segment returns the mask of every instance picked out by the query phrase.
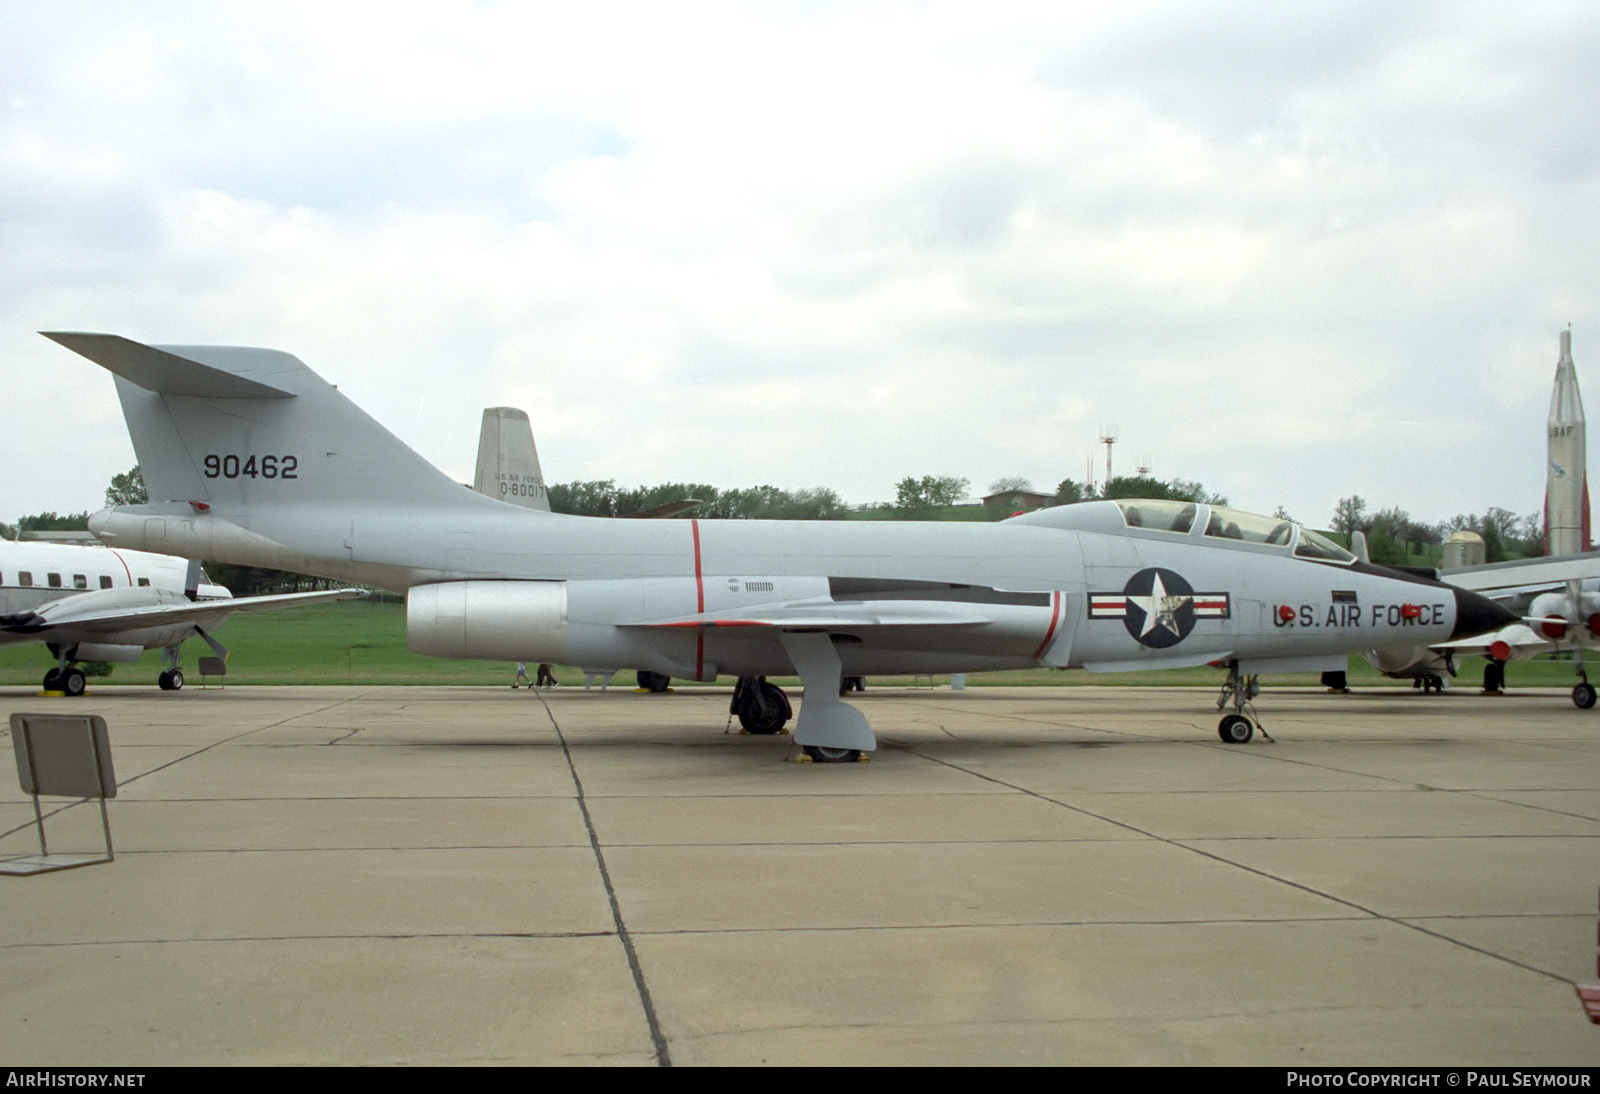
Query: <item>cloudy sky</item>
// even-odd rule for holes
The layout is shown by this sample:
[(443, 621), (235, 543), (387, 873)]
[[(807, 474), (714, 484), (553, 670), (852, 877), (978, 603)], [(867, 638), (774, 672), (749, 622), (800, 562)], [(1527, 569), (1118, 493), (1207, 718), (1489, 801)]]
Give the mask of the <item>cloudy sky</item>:
[(1324, 524), (1349, 493), (1430, 521), (1497, 505), (1527, 514), (1543, 499), (1543, 433), (1560, 329), (1571, 323), (1581, 381), (1600, 387), (1600, 5), (1589, 3), (558, 3), (118, 3), (0, 0), (0, 365), (7, 392), (0, 517), (99, 507), (107, 480), (134, 462), (108, 374), (33, 332), (92, 329), (152, 342), (253, 344), (294, 352), (450, 475), (469, 480), (482, 407), (518, 405), (531, 414), (547, 478), (836, 488), (851, 503), (888, 499), (904, 475), (961, 475), (981, 494), (999, 476), (1082, 480), (1103, 427), (1116, 426), (1116, 468), (1198, 480), (1242, 506)]

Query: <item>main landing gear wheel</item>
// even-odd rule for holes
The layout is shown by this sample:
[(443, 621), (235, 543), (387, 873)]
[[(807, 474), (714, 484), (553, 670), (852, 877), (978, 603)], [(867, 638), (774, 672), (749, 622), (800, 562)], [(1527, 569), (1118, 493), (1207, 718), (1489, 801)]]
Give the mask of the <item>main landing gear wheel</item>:
[(735, 689), (732, 708), (745, 732), (756, 735), (769, 735), (779, 733), (793, 714), (787, 695), (780, 688), (763, 679), (741, 678)]
[(158, 685), (161, 690), (181, 690), (185, 682), (181, 671), (175, 669), (161, 672), (158, 677)]
[(51, 669), (46, 672), (42, 682), (42, 686), (45, 691), (57, 691), (62, 690), (60, 679), (60, 672), (56, 669)]
[(1575, 686), (1572, 691), (1571, 695), (1574, 705), (1581, 709), (1589, 709), (1595, 707), (1597, 694), (1594, 686), (1585, 681)]
[(1254, 731), (1254, 726), (1248, 718), (1239, 714), (1230, 714), (1221, 719), (1218, 729), (1221, 740), (1226, 743), (1241, 744), (1246, 743), (1252, 738)]
[(670, 676), (640, 669), (637, 673), (638, 688), (657, 694), (668, 692), (670, 685)]
[(805, 753), (816, 763), (852, 763), (860, 761), (861, 750), (857, 749), (807, 745), (803, 747)]
[(83, 695), (86, 689), (86, 679), (82, 671), (76, 668), (69, 668), (58, 673), (56, 687), (70, 697), (77, 697)]

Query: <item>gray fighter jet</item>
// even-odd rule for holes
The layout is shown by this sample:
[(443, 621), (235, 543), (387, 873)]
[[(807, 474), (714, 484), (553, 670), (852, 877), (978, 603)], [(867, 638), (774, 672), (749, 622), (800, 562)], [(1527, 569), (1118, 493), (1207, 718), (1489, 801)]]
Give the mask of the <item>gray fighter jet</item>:
[(47, 336), (116, 373), (117, 389), (152, 502), (104, 510), (90, 519), (93, 532), (114, 544), (318, 574), (406, 591), (409, 646), (442, 657), (644, 668), (687, 680), (739, 679), (741, 720), (771, 732), (788, 703), (765, 676), (795, 673), (805, 688), (794, 740), (818, 761), (847, 761), (876, 746), (867, 718), (839, 697), (842, 676), (965, 672), (1045, 666), (1111, 671), (1219, 664), (1228, 669), (1219, 735), (1241, 744), (1259, 727), (1250, 704), (1255, 673), (1342, 669), (1350, 652), (1444, 641), (1498, 629), (1515, 617), (1481, 596), (1414, 575), (1363, 563), (1325, 538), (1291, 523), (1219, 507), (1172, 501), (1101, 501), (1043, 510), (995, 523), (621, 520), (575, 517), (513, 507), (465, 488), (431, 466), (295, 357), (272, 350), (211, 346), (151, 346), (105, 334), (55, 333)]

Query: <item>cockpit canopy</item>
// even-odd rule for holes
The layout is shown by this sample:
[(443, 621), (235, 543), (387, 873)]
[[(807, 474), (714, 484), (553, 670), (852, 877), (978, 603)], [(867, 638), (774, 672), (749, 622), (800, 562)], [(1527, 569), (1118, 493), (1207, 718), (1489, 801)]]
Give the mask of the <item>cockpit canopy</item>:
[(1199, 535), (1219, 540), (1231, 540), (1290, 550), (1295, 556), (1321, 562), (1347, 564), (1355, 561), (1355, 556), (1326, 537), (1289, 520), (1224, 507), (1170, 499), (1116, 499), (1100, 502), (1089, 502), (1037, 511), (1015, 519), (1025, 522), (1112, 532), (1114, 525), (1105, 518), (1114, 511), (1126, 528), (1188, 536), (1196, 534), (1197, 522), (1203, 521)]

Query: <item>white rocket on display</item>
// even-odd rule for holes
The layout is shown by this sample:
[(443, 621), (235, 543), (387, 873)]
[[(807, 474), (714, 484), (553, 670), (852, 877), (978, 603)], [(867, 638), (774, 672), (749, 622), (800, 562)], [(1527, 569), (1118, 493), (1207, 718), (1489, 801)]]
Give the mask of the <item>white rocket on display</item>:
[(1560, 332), (1560, 352), (1548, 420), (1547, 485), (1545, 504), (1545, 550), (1547, 556), (1575, 554), (1590, 549), (1590, 512), (1586, 470), (1586, 426), (1571, 349), (1571, 331)]

